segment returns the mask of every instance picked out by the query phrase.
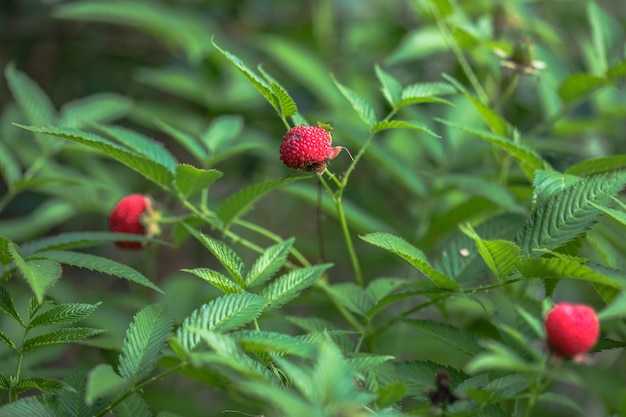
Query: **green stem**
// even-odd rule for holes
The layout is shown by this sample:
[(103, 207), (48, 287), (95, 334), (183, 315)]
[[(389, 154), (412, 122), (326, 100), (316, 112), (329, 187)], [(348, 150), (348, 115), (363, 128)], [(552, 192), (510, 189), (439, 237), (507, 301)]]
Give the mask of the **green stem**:
[(339, 197), (336, 204), (337, 212), (339, 218), (342, 231), (343, 232), (350, 259), (354, 270), (356, 280), (358, 284), (362, 287), (364, 286), (364, 282), (360, 266), (358, 257), (355, 250), (345, 214), (343, 206)]

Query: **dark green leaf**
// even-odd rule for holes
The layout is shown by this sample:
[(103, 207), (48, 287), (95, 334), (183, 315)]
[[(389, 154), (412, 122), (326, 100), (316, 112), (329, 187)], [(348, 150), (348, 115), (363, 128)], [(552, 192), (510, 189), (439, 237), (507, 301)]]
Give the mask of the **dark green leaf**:
[(28, 396), (0, 407), (0, 416), (5, 417), (59, 417), (56, 406), (52, 400), (46, 397), (40, 396)]
[(388, 73), (383, 70), (380, 66), (376, 65), (375, 68), (376, 74), (382, 86), (382, 91), (384, 96), (389, 103), (393, 108), (396, 108), (396, 103), (401, 100), (402, 92), (402, 86), (400, 82), (395, 78)]
[(373, 132), (378, 132), (387, 129), (399, 129), (397, 128), (407, 129), (418, 130), (428, 134), (434, 137), (439, 138), (441, 137), (428, 128), (420, 123), (412, 121), (390, 120), (386, 121), (376, 122), (371, 128)]
[(561, 84), (558, 90), (558, 94), (564, 103), (569, 103), (579, 98), (586, 96), (607, 84), (607, 79), (587, 74), (577, 73), (579, 74), (573, 74), (567, 77)]
[(283, 266), (292, 247), (294, 242), (294, 238), (291, 238), (267, 248), (257, 259), (250, 269), (245, 278), (246, 287), (258, 286), (263, 284), (269, 279)]
[(226, 269), (238, 285), (245, 289), (243, 273), (244, 264), (238, 254), (229, 247), (220, 241), (198, 232), (193, 227), (189, 226), (187, 227), (190, 233), (204, 245), (217, 259)]
[(63, 383), (55, 379), (50, 378), (38, 377), (31, 377), (29, 378), (25, 378), (20, 380), (15, 387), (18, 392), (22, 392), (30, 390), (37, 390), (44, 393), (51, 394), (57, 394), (63, 390), (68, 389)]
[(180, 130), (158, 119), (156, 123), (164, 132), (168, 134), (191, 153), (198, 161), (205, 161), (208, 157), (207, 151), (202, 146), (199, 140)]
[(154, 417), (148, 405), (139, 393), (134, 393), (119, 404), (114, 408), (116, 417)]
[(5, 74), (9, 88), (14, 98), (22, 110), (26, 115), (29, 122), (35, 125), (45, 125), (54, 124), (57, 118), (56, 111), (50, 100), (44, 91), (30, 78), (24, 73), (18, 70), (13, 63), (9, 63), (5, 70)]
[(31, 258), (39, 257), (56, 261), (65, 264), (100, 272), (106, 274), (123, 278), (162, 293), (162, 290), (150, 281), (144, 276), (136, 270), (124, 264), (102, 257), (85, 253), (65, 251), (47, 251), (43, 252), (39, 252)]
[(85, 127), (95, 123), (104, 123), (113, 121), (125, 115), (130, 111), (133, 104), (131, 100), (124, 96), (113, 93), (97, 93), (84, 98), (71, 101), (62, 106), (60, 110), (60, 119), (59, 123), (61, 126), (77, 128)]
[(236, 139), (240, 134), (243, 128), (243, 120), (241, 116), (227, 115), (223, 115), (214, 119), (201, 137), (201, 141), (210, 154), (219, 153), (232, 146), (232, 141)]
[(348, 101), (359, 116), (365, 123), (369, 129), (372, 129), (377, 120), (372, 106), (369, 102), (359, 95), (333, 78), (333, 80), (341, 93)]
[(263, 352), (274, 353), (282, 355), (293, 355), (310, 359), (314, 357), (315, 350), (315, 346), (300, 339), (281, 333), (262, 331), (256, 331), (245, 330), (230, 334), (242, 347), (245, 351), (252, 352)]
[(35, 349), (39, 347), (54, 344), (60, 344), (75, 343), (104, 332), (104, 330), (88, 328), (62, 328), (41, 335), (26, 339), (22, 346), (22, 351), (27, 352)]
[(193, 269), (182, 269), (182, 271), (193, 274), (206, 281), (218, 289), (227, 294), (232, 294), (244, 292), (244, 288), (239, 285), (231, 279), (216, 271), (206, 268), (197, 268)]
[(15, 306), (13, 299), (8, 291), (4, 286), (0, 286), (0, 309), (11, 317), (19, 324), (25, 328), (25, 325), (20, 316)]
[(378, 391), (378, 397), (376, 403), (378, 406), (383, 408), (391, 405), (399, 401), (407, 395), (408, 391), (407, 386), (403, 383), (397, 382), (381, 387)]
[(477, 355), (483, 350), (478, 343), (475, 334), (466, 330), (445, 323), (428, 320), (420, 320), (406, 319), (403, 321), (415, 328), (420, 332), (442, 342), (447, 345), (452, 347), (457, 350), (471, 356)]
[(90, 371), (87, 378), (85, 400), (87, 405), (90, 406), (94, 404), (98, 399), (109, 397), (113, 394), (120, 392), (128, 387), (128, 383), (116, 373), (110, 365), (105, 364), (98, 365)]
[(518, 262), (517, 266), (520, 272), (523, 276), (531, 278), (554, 279), (560, 279), (564, 278), (571, 279), (580, 279), (612, 288), (621, 289), (624, 284), (623, 280), (617, 280), (612, 277), (603, 274), (584, 264), (584, 259), (568, 257), (564, 256), (559, 257), (545, 258), (527, 258)]
[(0, 332), (0, 342), (4, 343), (6, 345), (11, 349), (16, 352), (19, 352), (18, 348), (16, 346), (12, 340), (5, 334), (1, 331)]
[(584, 176), (607, 173), (616, 170), (626, 168), (626, 156), (624, 153), (619, 155), (613, 155), (600, 158), (588, 159), (571, 166), (564, 171), (565, 174)]
[(33, 291), (39, 302), (41, 303), (47, 290), (60, 278), (62, 271), (61, 267), (59, 263), (48, 259), (28, 260), (24, 260), (20, 254), (16, 245), (12, 243), (9, 246), (9, 250), (17, 267)]
[(159, 303), (145, 307), (136, 314), (127, 332), (119, 359), (119, 365), (118, 369), (120, 376), (132, 386), (150, 374), (156, 368), (158, 360), (162, 357), (162, 350), (166, 346), (166, 342), (172, 331), (174, 323), (172, 316), (166, 304)]
[(81, 370), (67, 376), (63, 381), (70, 389), (64, 390), (57, 396), (58, 400), (59, 408), (63, 416), (84, 417), (92, 417), (97, 414), (98, 405), (88, 406), (85, 401), (87, 378), (87, 370)]
[(70, 324), (84, 319), (90, 316), (101, 303), (92, 304), (76, 303), (64, 304), (56, 305), (42, 313), (38, 314), (32, 318), (29, 323), (29, 327), (48, 326), (62, 324)]

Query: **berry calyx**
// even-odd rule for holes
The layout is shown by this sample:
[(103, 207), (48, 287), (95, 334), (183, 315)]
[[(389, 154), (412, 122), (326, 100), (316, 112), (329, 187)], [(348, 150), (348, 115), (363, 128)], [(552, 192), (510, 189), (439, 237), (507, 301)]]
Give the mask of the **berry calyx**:
[(564, 302), (556, 305), (550, 310), (545, 319), (545, 327), (549, 346), (556, 355), (566, 358), (575, 358), (584, 355), (595, 346), (599, 337), (599, 320), (594, 309), (589, 306), (582, 304), (572, 304)]
[(328, 161), (336, 157), (343, 148), (339, 146), (331, 148), (332, 138), (328, 130), (321, 126), (303, 126), (292, 127), (283, 138), (280, 148), (280, 158), (287, 167), (315, 172), (321, 175), (325, 171)]
[[(158, 234), (158, 214), (152, 210), (152, 201), (147, 197), (140, 194), (132, 194), (122, 198), (116, 205), (111, 212), (109, 218), (109, 228), (112, 232), (152, 236)], [(141, 249), (143, 246), (142, 242), (126, 241), (116, 241), (116, 246), (126, 249)]]

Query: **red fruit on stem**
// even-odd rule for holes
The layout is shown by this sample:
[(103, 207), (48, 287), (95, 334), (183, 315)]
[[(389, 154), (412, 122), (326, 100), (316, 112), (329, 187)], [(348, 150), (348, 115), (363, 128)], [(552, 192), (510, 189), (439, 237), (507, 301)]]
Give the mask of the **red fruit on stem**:
[(558, 304), (552, 308), (545, 318), (545, 328), (549, 345), (553, 352), (562, 357), (569, 358), (583, 355), (593, 348), (597, 342), (599, 337), (599, 320), (594, 309), (589, 306), (581, 304), (572, 304), (563, 302)]
[[(147, 211), (151, 210), (151, 199), (140, 194), (131, 194), (121, 199), (113, 209), (109, 217), (109, 229), (113, 232), (142, 235), (146, 235), (146, 230), (142, 221), (142, 218)], [(119, 247), (127, 249), (142, 249), (142, 242), (124, 241), (118, 241), (114, 243)]]
[(343, 147), (331, 147), (332, 138), (329, 132), (321, 126), (295, 126), (283, 137), (283, 141), (280, 147), (280, 158), (287, 167), (315, 172), (321, 175), (325, 171), (328, 160), (332, 159), (338, 155)]

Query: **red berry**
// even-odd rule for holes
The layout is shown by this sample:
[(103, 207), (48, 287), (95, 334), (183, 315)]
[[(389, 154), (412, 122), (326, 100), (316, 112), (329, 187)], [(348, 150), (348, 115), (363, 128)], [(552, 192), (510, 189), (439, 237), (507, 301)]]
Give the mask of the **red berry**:
[(559, 303), (550, 310), (545, 319), (545, 327), (549, 344), (551, 348), (557, 355), (569, 358), (585, 354), (597, 343), (599, 336), (599, 321), (594, 309), (586, 305), (580, 304)]
[[(146, 233), (145, 228), (142, 222), (142, 217), (146, 211), (151, 208), (151, 202), (149, 198), (139, 194), (131, 194), (121, 199), (113, 209), (109, 217), (109, 229), (113, 232), (134, 234), (143, 235)], [(142, 243), (130, 241), (119, 241), (115, 243), (118, 247), (128, 249), (142, 249)]]
[(320, 126), (295, 126), (283, 137), (283, 141), (280, 147), (280, 158), (286, 166), (291, 168), (317, 172), (318, 174), (322, 174), (326, 168), (327, 161), (335, 157), (340, 151), (342, 147), (331, 147), (332, 138), (329, 132)]

